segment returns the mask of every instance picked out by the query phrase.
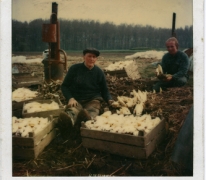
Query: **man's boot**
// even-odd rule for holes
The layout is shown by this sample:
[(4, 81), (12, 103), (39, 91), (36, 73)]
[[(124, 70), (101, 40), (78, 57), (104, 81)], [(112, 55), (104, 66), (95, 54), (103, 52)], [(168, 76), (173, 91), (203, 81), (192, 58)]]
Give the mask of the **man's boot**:
[(74, 121), (72, 115), (70, 113), (62, 112), (61, 112), (58, 119), (57, 126), (59, 128), (61, 135), (64, 139), (66, 139), (70, 138), (71, 135), (74, 130), (73, 125), (74, 127)]
[(79, 113), (77, 117), (76, 123), (75, 124), (81, 125), (82, 120), (84, 122), (85, 122), (92, 119), (89, 113), (86, 109), (82, 109)]

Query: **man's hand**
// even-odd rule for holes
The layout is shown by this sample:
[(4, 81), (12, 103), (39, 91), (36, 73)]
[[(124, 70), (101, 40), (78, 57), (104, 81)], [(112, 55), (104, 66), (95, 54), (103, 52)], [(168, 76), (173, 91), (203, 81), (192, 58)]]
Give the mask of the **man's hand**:
[(165, 77), (167, 78), (163, 80), (166, 81), (167, 81), (167, 82), (171, 80), (172, 80), (172, 75), (168, 75)]
[(79, 104), (78, 103), (74, 98), (70, 98), (68, 103), (68, 107), (75, 107)]

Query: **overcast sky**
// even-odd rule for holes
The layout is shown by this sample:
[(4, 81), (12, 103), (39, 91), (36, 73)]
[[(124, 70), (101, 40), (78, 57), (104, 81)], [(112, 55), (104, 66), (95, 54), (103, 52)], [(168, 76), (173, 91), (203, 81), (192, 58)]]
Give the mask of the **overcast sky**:
[(45, 19), (49, 19), (51, 14), (51, 10), (52, 2), (56, 2), (58, 5), (58, 18), (71, 19), (82, 19), (97, 20), (101, 22), (105, 22), (107, 21), (112, 22), (115, 24), (119, 24), (123, 23), (130, 24), (134, 24), (149, 25), (157, 27), (161, 27), (172, 28), (172, 15), (174, 11), (176, 14), (176, 28), (188, 26), (192, 25), (192, 0), (172, 0), (174, 1), (166, 0), (55, 0), (12, 0), (12, 18), (21, 21), (25, 21), (29, 22), (34, 19), (40, 18)]

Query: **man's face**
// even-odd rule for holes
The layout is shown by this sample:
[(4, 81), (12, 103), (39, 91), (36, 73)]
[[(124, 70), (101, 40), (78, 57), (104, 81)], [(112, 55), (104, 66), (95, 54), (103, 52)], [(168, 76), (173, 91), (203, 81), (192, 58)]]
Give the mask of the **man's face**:
[(89, 53), (87, 53), (83, 56), (84, 62), (85, 60), (85, 64), (88, 68), (92, 68), (94, 65), (97, 59), (97, 56), (95, 54)]
[(166, 43), (166, 46), (169, 53), (174, 55), (175, 53), (176, 55), (177, 50), (178, 52), (176, 45), (175, 46), (175, 41), (170, 41)]

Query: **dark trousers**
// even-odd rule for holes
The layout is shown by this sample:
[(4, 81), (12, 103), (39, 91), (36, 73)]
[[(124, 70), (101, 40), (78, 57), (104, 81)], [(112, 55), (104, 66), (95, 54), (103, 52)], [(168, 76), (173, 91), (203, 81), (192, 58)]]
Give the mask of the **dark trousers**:
[(153, 91), (154, 90), (157, 92), (159, 92), (161, 87), (162, 90), (165, 90), (169, 87), (179, 87), (183, 86), (187, 83), (187, 79), (186, 77), (182, 77), (174, 80), (173, 78), (172, 80), (167, 82), (165, 81), (160, 81), (156, 83), (153, 87)]
[(85, 100), (81, 101), (78, 101), (78, 105), (75, 107), (67, 107), (65, 111), (68, 113), (69, 113), (73, 116), (74, 124), (76, 123), (78, 117), (78, 113), (79, 114), (81, 110), (85, 109), (91, 117), (92, 118), (94, 118), (99, 115), (101, 106), (101, 100), (97, 99), (92, 99), (94, 100), (88, 100), (90, 101)]

